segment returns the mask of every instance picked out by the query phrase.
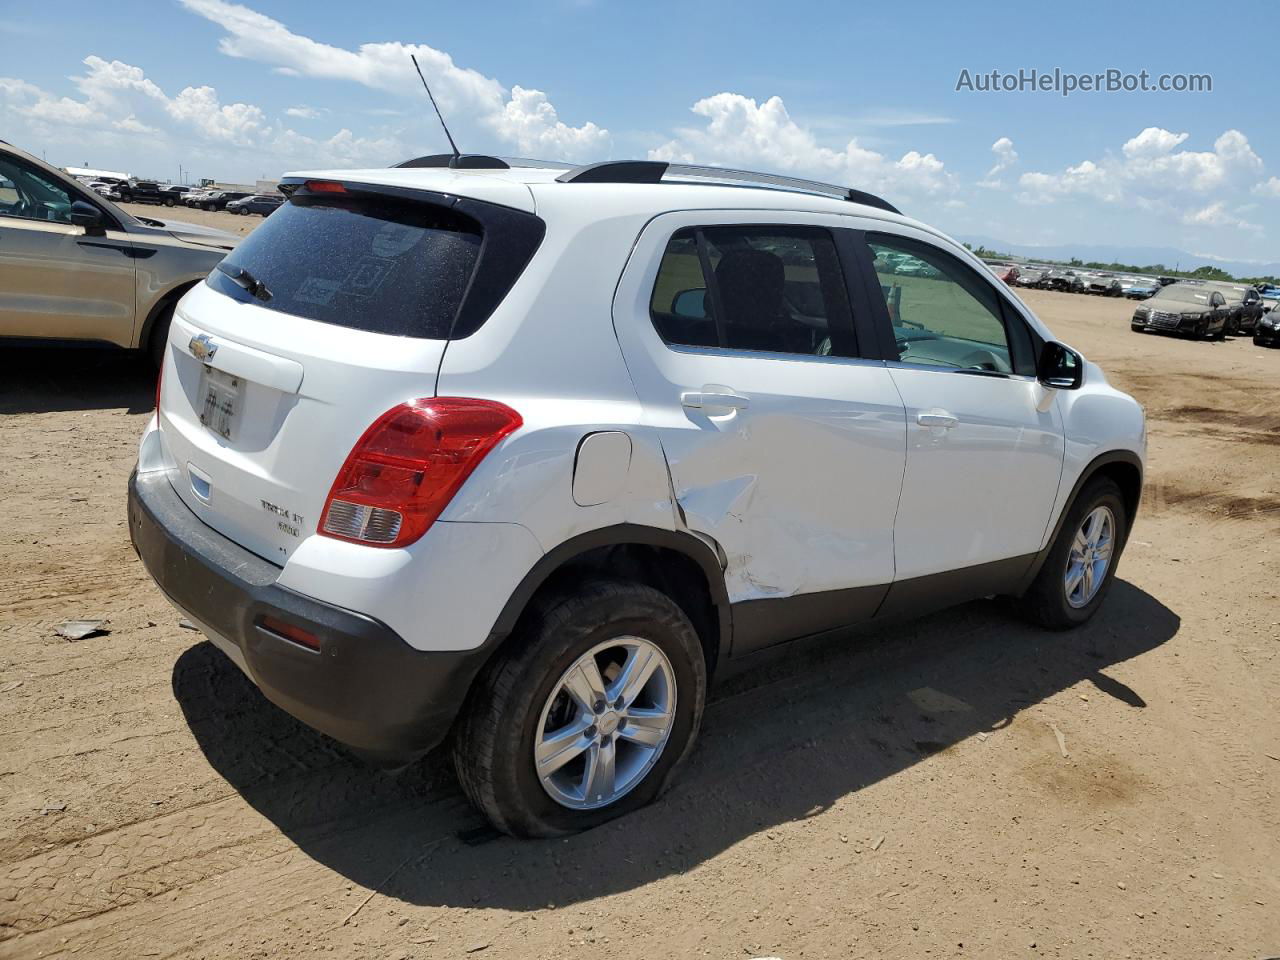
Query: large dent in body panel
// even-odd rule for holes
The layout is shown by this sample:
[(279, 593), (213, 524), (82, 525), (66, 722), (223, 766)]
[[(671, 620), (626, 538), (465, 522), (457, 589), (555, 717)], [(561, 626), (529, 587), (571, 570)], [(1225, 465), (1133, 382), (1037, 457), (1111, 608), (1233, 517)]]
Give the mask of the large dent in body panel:
[[(823, 505), (830, 502), (832, 477), (847, 475), (837, 452), (830, 459), (822, 457), (823, 450), (840, 451), (850, 441), (838, 428), (818, 417), (806, 420), (756, 415), (749, 426), (736, 430), (722, 423), (721, 444), (703, 434), (704, 443), (685, 448), (686, 455), (671, 472), (677, 516), (692, 534), (713, 544), (723, 562), (726, 587), (731, 602), (791, 596), (846, 586), (847, 572), (865, 562), (867, 555), (892, 550), (891, 542), (877, 542), (872, 533), (848, 528), (838, 532)], [(806, 464), (799, 472), (773, 470), (751, 461), (753, 449), (775, 450), (775, 456), (785, 459), (804, 457)], [(895, 408), (887, 421), (886, 442), (901, 443), (902, 416)], [(874, 419), (848, 416), (847, 411), (830, 411), (838, 421)]]

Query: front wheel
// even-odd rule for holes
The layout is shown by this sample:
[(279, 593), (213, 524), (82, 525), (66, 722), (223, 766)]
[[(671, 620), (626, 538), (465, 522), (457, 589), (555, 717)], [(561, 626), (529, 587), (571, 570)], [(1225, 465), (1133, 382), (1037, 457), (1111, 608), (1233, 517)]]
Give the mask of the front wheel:
[(1068, 511), (1057, 536), (1033, 584), (1018, 602), (1022, 612), (1028, 619), (1049, 629), (1062, 630), (1078, 626), (1090, 619), (1101, 605), (1113, 581), (1117, 564), (1128, 535), (1128, 518), (1124, 500), (1118, 485), (1108, 477), (1097, 477), (1085, 486)]
[(518, 837), (552, 837), (588, 829), (648, 804), (664, 791), (695, 741), (705, 702), (706, 668), (697, 634), (681, 609), (665, 594), (636, 583), (597, 579), (540, 604), (510, 643), (509, 650), (487, 669), (471, 692), (454, 741), (454, 759), (460, 783), (471, 801), (498, 829)]

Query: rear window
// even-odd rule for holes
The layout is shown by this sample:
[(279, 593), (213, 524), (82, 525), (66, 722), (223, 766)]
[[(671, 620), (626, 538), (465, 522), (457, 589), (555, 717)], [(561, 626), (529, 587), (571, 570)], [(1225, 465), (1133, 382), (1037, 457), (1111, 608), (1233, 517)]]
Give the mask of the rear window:
[[(381, 199), (317, 199), (294, 197), (256, 229), (211, 273), (207, 284), (227, 296), (274, 310), (321, 322), (378, 333), (447, 340), (477, 261), (481, 242), (481, 229), (475, 221), (433, 204)], [(243, 269), (270, 294), (255, 296), (230, 277)]]

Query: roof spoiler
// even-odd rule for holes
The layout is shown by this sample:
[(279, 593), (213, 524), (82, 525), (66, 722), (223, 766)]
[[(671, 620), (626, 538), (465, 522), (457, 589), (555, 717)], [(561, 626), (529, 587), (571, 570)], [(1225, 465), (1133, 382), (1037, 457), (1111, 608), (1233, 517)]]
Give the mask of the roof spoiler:
[(475, 154), (437, 154), (413, 158), (394, 165), (397, 168), (439, 168), (468, 169), (509, 169), (510, 165), (501, 158)]

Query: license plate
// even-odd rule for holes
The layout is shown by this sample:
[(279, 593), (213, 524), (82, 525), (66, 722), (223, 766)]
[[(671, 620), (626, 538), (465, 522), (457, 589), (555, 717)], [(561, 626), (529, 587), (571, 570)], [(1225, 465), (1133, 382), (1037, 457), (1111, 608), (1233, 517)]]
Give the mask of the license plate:
[(243, 379), (206, 366), (201, 374), (200, 389), (201, 404), (199, 419), (210, 430), (228, 440), (232, 440), (238, 414), (243, 400)]

